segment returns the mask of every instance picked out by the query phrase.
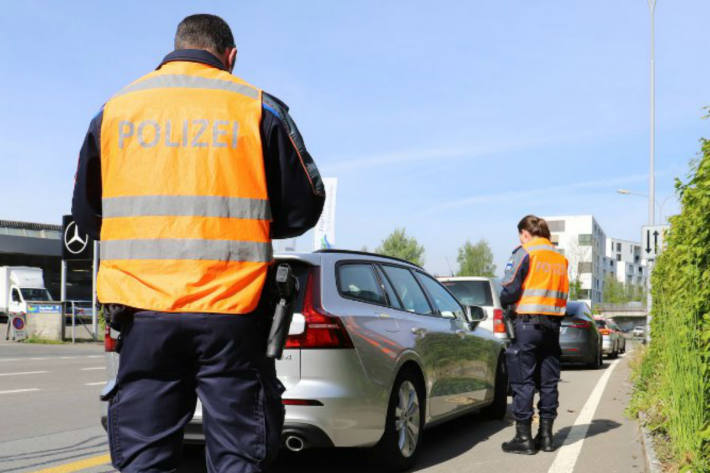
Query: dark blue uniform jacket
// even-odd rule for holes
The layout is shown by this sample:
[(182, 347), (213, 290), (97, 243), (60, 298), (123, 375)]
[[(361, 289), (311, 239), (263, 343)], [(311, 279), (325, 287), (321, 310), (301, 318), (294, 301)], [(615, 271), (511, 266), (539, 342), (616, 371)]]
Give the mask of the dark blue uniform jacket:
[[(303, 140), (284, 103), (269, 94), (264, 93), (262, 118), (260, 126), (268, 194), (272, 213), (271, 238), (288, 238), (300, 235), (315, 225), (321, 213), (325, 197), (324, 187), (316, 165), (305, 147)], [(72, 213), (79, 228), (93, 238), (98, 239), (101, 223), (101, 200), (102, 190), (101, 177), (100, 134), (103, 109), (91, 121), (80, 153), (72, 203)], [(187, 61), (201, 63), (226, 70), (221, 61), (207, 51), (199, 50), (177, 50), (167, 55), (159, 66), (171, 61)]]
[(521, 298), (523, 291), (523, 284), (528, 273), (530, 260), (528, 252), (522, 246), (518, 246), (514, 251), (505, 268), (505, 274), (502, 283), (503, 289), (500, 295), (500, 301), (502, 306), (508, 306), (517, 303)]

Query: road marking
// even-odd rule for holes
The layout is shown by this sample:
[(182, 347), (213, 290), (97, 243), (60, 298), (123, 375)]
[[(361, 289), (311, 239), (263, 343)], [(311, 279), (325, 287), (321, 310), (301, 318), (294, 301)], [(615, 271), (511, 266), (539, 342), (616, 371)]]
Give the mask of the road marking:
[(89, 367), (81, 368), (81, 371), (101, 370), (103, 370), (106, 368), (104, 366), (101, 366), (97, 367)]
[(100, 381), (102, 382), (97, 382), (85, 383), (86, 386), (93, 386), (102, 385), (106, 384), (106, 381)]
[(0, 395), (5, 394), (9, 394), (27, 392), (39, 391), (41, 389), (37, 388), (27, 388), (25, 389), (20, 389), (10, 390), (0, 391)]
[(48, 372), (48, 371), (29, 371), (25, 372), (16, 372), (4, 373), (0, 373), (0, 376), (24, 375), (39, 374), (49, 373)]
[(621, 360), (617, 359), (611, 363), (600, 378), (580, 412), (558, 452), (547, 473), (572, 473), (582, 448), (587, 432), (605, 389), (613, 371)]
[(42, 469), (31, 472), (32, 473), (70, 473), (85, 469), (110, 463), (111, 459), (109, 454), (105, 454), (65, 464)]
[(0, 362), (5, 362), (28, 361), (28, 360), (35, 361), (45, 360), (68, 359), (81, 359), (85, 358), (90, 359), (100, 358), (104, 358), (104, 355), (88, 355), (86, 356), (64, 356), (42, 357), (38, 357), (16, 358), (1, 358)]

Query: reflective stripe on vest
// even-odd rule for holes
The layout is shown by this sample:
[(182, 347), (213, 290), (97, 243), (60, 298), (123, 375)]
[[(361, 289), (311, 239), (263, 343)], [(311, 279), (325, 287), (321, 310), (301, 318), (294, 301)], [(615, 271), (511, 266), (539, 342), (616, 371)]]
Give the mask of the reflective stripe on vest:
[(516, 306), (516, 313), (521, 314), (535, 314), (564, 316), (569, 289), (569, 283), (567, 274), (568, 266), (566, 258), (558, 252), (554, 246), (545, 238), (535, 238), (522, 246), (529, 255), (529, 270), (523, 285), (523, 293)]
[(175, 61), (166, 64), (123, 89), (105, 104), (101, 129), (102, 220), (98, 289), (99, 301), (106, 303), (120, 303), (141, 309), (170, 312), (199, 312), (240, 314), (252, 312), (258, 304), (272, 255), (270, 235), (271, 210), (269, 205), (260, 132), (261, 110), (261, 91), (226, 72), (200, 63)]
[(255, 199), (215, 196), (150, 195), (146, 196), (125, 196), (102, 199), (102, 214), (104, 218), (140, 216), (196, 216), (230, 218), (271, 220), (271, 213), (269, 203), (267, 199)]
[(173, 239), (144, 239), (142, 240), (106, 240), (101, 243), (101, 259), (112, 260), (131, 260), (135, 259), (150, 260), (200, 260), (223, 261), (268, 262), (272, 261), (272, 247), (271, 243), (243, 241), (221, 240)]

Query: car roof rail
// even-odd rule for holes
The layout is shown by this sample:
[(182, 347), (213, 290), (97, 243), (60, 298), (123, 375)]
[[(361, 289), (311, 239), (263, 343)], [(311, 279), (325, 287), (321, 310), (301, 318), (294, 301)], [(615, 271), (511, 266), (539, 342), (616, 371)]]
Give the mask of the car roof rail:
[(405, 263), (424, 270), (425, 269), (417, 264), (407, 260), (400, 258), (381, 254), (363, 251), (342, 249), (326, 248), (324, 249), (319, 249), (314, 251), (314, 253), (340, 253), (360, 255), (367, 256), (373, 256), (375, 257), (393, 260)]

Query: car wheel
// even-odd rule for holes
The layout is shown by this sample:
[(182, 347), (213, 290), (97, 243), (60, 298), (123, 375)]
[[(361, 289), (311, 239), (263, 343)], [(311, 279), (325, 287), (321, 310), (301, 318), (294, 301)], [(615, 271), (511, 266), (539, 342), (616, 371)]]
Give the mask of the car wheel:
[(618, 348), (618, 344), (613, 351), (613, 352), (610, 353), (609, 358), (611, 359), (615, 359), (617, 358), (619, 353)]
[(482, 409), (481, 413), (486, 417), (490, 419), (502, 419), (505, 417), (507, 409), (508, 379), (505, 368), (505, 364), (503, 356), (499, 357), (496, 373), (493, 402), (488, 406)]
[(586, 366), (590, 369), (598, 369), (602, 366), (603, 362), (603, 355), (601, 347), (599, 347), (597, 352), (595, 354), (595, 359)]
[(423, 432), (424, 416), (424, 390), (413, 370), (405, 370), (399, 374), (395, 382), (389, 403), (384, 434), (376, 448), (380, 462), (398, 471), (406, 470), (414, 464)]

